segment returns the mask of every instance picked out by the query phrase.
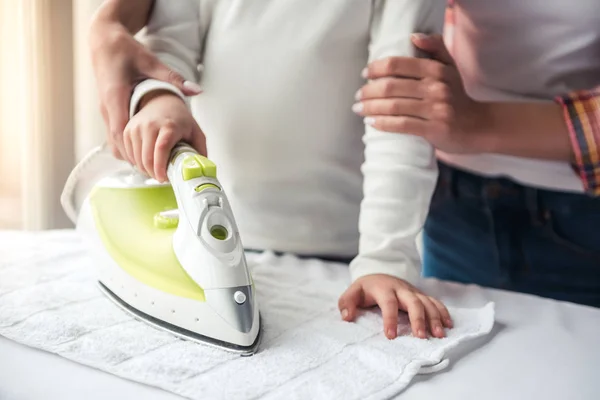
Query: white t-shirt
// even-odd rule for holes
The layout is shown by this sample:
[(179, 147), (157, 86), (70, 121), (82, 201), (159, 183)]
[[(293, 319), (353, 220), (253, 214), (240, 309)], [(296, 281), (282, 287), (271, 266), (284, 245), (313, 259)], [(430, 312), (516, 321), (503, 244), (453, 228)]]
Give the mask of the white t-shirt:
[[(444, 7), (441, 0), (217, 0), (157, 0), (143, 41), (167, 64), (187, 78), (202, 85), (205, 91), (191, 102), (193, 113), (206, 135), (209, 156), (218, 166), (218, 176), (230, 200), (245, 247), (309, 254), (356, 257), (350, 267), (353, 279), (367, 274), (386, 273), (412, 281), (420, 275), (420, 260), (414, 241), (424, 222), (437, 176), (434, 151), (426, 141), (414, 136), (380, 132), (366, 125), (351, 110), (356, 91), (365, 83), (360, 73), (369, 61), (393, 55), (415, 56), (409, 35), (415, 31), (442, 32)], [(147, 80), (134, 91), (134, 101), (160, 84)], [(198, 74), (198, 64), (203, 64), (202, 74)]]
[[(552, 101), (555, 95), (563, 95), (574, 90), (589, 89), (600, 86), (600, 2), (596, 0), (578, 0), (574, 2), (558, 0), (458, 0), (455, 9), (455, 27), (449, 44), (456, 59), (468, 93), (475, 99), (483, 101)], [(535, 187), (576, 192), (583, 192), (582, 182), (567, 162), (547, 161), (493, 154), (459, 155), (437, 152), (441, 160), (463, 169), (490, 176), (507, 176), (518, 182)]]

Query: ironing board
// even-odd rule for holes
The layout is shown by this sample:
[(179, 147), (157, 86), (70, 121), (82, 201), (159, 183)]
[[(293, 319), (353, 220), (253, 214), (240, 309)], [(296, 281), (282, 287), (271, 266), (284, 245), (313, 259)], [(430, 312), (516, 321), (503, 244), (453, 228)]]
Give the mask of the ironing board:
[[(417, 377), (402, 395), (402, 399), (424, 399), (442, 396), (446, 400), (480, 398), (493, 400), (542, 398), (548, 400), (569, 398), (585, 400), (597, 399), (600, 388), (597, 372), (600, 364), (600, 309), (587, 307), (503, 291), (483, 289), (488, 298), (496, 303), (496, 325), (490, 337), (479, 339), (457, 351), (452, 358), (456, 360), (463, 358), (463, 362), (456, 362), (443, 372)], [(0, 396), (1, 400), (82, 399), (95, 400), (116, 399), (179, 400), (183, 398), (150, 387), (130, 382), (47, 353), (23, 346), (0, 337)], [(469, 292), (478, 288), (442, 282), (433, 281), (428, 283), (431, 294), (460, 296), (463, 303), (469, 298)], [(469, 351), (469, 346), (480, 347), (476, 352)], [(341, 375), (340, 385), (345, 384)]]

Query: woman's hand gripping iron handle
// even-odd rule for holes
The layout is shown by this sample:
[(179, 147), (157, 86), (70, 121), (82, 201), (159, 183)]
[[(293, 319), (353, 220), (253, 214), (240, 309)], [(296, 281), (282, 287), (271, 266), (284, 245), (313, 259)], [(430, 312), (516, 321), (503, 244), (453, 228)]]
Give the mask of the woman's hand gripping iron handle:
[(217, 178), (217, 169), (215, 164), (186, 144), (178, 144), (172, 151), (167, 170), (167, 176), (173, 188), (179, 209), (179, 223), (173, 238), (173, 246), (175, 254), (184, 270), (204, 290), (208, 304), (232, 325), (243, 332), (248, 332), (253, 327), (255, 303), (252, 283), (238, 229), (227, 198)]

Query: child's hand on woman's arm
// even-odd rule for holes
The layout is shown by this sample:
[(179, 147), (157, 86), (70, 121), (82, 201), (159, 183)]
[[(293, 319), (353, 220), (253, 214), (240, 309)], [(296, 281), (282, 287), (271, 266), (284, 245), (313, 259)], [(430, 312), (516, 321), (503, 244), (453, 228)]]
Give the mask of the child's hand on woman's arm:
[(398, 310), (406, 311), (408, 313), (413, 335), (420, 338), (428, 338), (428, 331), (432, 336), (440, 338), (445, 336), (444, 328), (451, 328), (453, 324), (447, 308), (438, 300), (424, 294), (408, 282), (386, 274), (375, 274), (361, 277), (354, 282), (339, 299), (339, 307), (343, 320), (352, 321), (357, 317), (357, 309), (379, 305), (382, 311), (385, 335), (389, 339), (393, 339), (397, 336)]
[(123, 137), (123, 141), (127, 159), (131, 164), (136, 166), (138, 170), (159, 181), (163, 182), (167, 180), (166, 172), (169, 156), (172, 149), (178, 142), (184, 141), (205, 154), (205, 137), (183, 100), (178, 96), (168, 91), (154, 91), (144, 96), (140, 103), (140, 111), (132, 117), (126, 126)]

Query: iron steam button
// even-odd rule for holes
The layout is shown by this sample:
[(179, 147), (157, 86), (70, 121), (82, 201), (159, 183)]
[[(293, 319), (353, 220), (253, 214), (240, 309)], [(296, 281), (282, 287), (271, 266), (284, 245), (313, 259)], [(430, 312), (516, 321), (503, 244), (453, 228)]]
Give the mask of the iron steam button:
[(234, 300), (236, 303), (241, 305), (242, 304), (246, 301), (246, 296), (243, 292), (239, 291), (236, 291), (234, 294)]
[(202, 164), (193, 156), (187, 156), (183, 161), (182, 172), (184, 182), (195, 178), (204, 177), (204, 172)]

